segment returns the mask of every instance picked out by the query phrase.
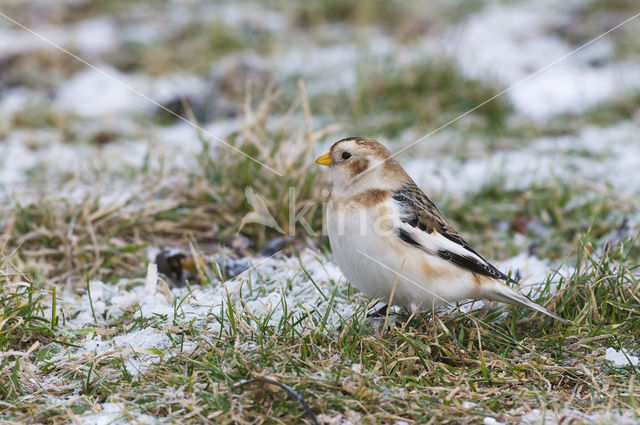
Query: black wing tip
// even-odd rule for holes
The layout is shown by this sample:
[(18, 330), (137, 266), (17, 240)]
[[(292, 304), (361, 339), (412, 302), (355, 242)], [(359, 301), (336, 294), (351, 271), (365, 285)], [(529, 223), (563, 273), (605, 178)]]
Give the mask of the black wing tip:
[(456, 253), (442, 249), (437, 251), (438, 256), (454, 263), (474, 273), (501, 280), (510, 280), (510, 278), (487, 262), (483, 262), (471, 256)]
[(407, 231), (401, 228), (397, 228), (396, 231), (397, 236), (404, 242), (414, 246), (421, 246)]
[(501, 274), (501, 278), (503, 281), (517, 285), (519, 284), (519, 279), (517, 280), (502, 272), (498, 272)]

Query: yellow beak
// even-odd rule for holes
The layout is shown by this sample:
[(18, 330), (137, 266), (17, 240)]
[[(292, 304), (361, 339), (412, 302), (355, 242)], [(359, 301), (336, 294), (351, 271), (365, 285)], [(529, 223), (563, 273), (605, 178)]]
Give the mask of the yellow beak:
[(316, 163), (323, 165), (328, 166), (332, 164), (332, 160), (329, 151), (318, 158), (316, 159)]

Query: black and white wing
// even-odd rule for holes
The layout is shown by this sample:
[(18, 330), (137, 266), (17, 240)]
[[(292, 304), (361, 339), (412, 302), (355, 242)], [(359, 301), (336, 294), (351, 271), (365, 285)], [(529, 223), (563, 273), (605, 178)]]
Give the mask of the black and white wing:
[(395, 229), (396, 235), (406, 243), (431, 254), (451, 262), (473, 273), (490, 277), (504, 281), (516, 282), (493, 266), (475, 251), (469, 245), (453, 228), (434, 204), (415, 183), (410, 182), (392, 194), (392, 198), (400, 210), (400, 224)]

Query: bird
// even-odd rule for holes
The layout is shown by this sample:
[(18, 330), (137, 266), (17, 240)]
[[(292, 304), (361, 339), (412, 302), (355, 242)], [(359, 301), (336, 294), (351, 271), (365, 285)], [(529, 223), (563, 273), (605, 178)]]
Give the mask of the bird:
[(359, 137), (348, 137), (333, 144), (328, 152), (317, 158), (316, 163), (327, 166), (333, 185), (326, 210), (326, 229), (335, 261), (348, 281), (368, 297), (402, 307), (413, 313), (465, 299), (485, 299), (527, 307), (565, 323), (565, 319), (538, 304), (505, 283), (517, 283), (486, 260), (465, 241), (431, 200), (410, 177), (383, 144), (371, 139)]

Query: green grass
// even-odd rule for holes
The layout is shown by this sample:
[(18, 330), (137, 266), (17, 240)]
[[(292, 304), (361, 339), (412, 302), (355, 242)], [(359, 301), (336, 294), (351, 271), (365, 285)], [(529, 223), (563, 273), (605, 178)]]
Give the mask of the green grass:
[[(317, 415), (353, 415), (364, 423), (384, 423), (398, 419), (419, 421), (427, 415), (442, 423), (479, 423), (484, 415), (510, 420), (507, 410), (542, 404), (556, 408), (571, 404), (573, 398), (592, 400), (586, 410), (602, 407), (629, 408), (640, 394), (628, 381), (638, 378), (639, 371), (632, 368), (613, 369), (601, 358), (605, 347), (631, 347), (640, 335), (638, 299), (640, 271), (629, 256), (633, 242), (628, 246), (617, 245), (606, 257), (595, 257), (586, 243), (581, 243), (573, 274), (563, 277), (563, 289), (554, 294), (544, 293), (540, 301), (573, 322), (567, 326), (521, 309), (511, 309), (505, 321), (498, 318), (502, 309), (483, 312), (439, 314), (435, 319), (429, 312), (410, 319), (401, 313), (395, 326), (380, 330), (372, 329), (365, 318), (366, 305), (361, 304), (352, 315), (343, 317), (337, 325), (325, 326), (325, 307), (305, 311), (294, 305), (286, 305), (284, 317), (275, 323), (268, 321), (274, 310), (256, 315), (234, 301), (226, 303), (218, 314), (213, 311), (197, 324), (178, 314), (169, 326), (173, 347), (157, 351), (161, 360), (147, 372), (131, 377), (121, 358), (104, 356), (75, 371), (48, 361), (54, 352), (68, 349), (55, 345), (44, 345), (33, 356), (22, 359), (25, 364), (33, 364), (36, 375), (57, 376), (82, 387), (81, 396), (60, 409), (39, 405), (5, 407), (2, 414), (5, 419), (17, 418), (29, 412), (32, 422), (58, 423), (67, 419), (69, 408), (79, 415), (91, 413), (91, 402), (116, 400), (133, 414), (167, 415), (184, 423), (199, 423), (207, 419), (217, 422), (252, 421), (267, 419), (267, 423), (306, 421), (303, 409), (280, 390), (261, 383), (241, 384), (256, 377), (268, 377), (291, 386), (301, 394)], [(161, 330), (164, 320), (141, 322), (133, 312), (92, 328), (96, 330), (156, 327)], [(24, 386), (26, 377), (14, 373), (15, 389)], [(581, 364), (600, 377), (597, 384), (581, 369)], [(180, 350), (186, 341), (196, 344), (193, 351)], [(340, 298), (347, 296), (342, 285), (335, 295)], [(6, 374), (20, 366), (5, 364)], [(475, 403), (473, 408), (461, 406), (463, 401)], [(207, 330), (212, 323), (220, 330)]]
[[(627, 20), (640, 12), (640, 2), (636, 0), (629, 1), (623, 0), (606, 1), (595, 0), (575, 5), (575, 17), (581, 21), (581, 25), (567, 26), (557, 30), (563, 37), (577, 46)], [(614, 59), (633, 60), (640, 52), (640, 44), (635, 36), (640, 26), (637, 20), (632, 20), (617, 30), (611, 33), (609, 39), (612, 43)]]
[(0, 352), (5, 353), (0, 360), (0, 400), (12, 402), (17, 401), (29, 391), (23, 381), (22, 366), (29, 363), (29, 356), (25, 356), (26, 352), (37, 350), (39, 346), (45, 345), (54, 340), (57, 321), (54, 313), (49, 318), (44, 315), (44, 299), (47, 294), (34, 288), (33, 282), (21, 281), (22, 274), (17, 271), (11, 257), (3, 257), (0, 261)]
[(585, 117), (587, 121), (596, 125), (603, 126), (612, 125), (626, 120), (633, 119), (634, 115), (640, 107), (640, 91), (634, 91), (636, 92), (626, 93), (624, 95), (594, 107), (585, 112)]
[[(453, 4), (437, 1), (430, 2), (428, 7), (422, 4), (404, 0), (393, 0), (389, 1), (379, 0), (372, 1), (362, 0), (351, 1), (347, 0), (310, 0), (298, 4), (294, 7), (289, 6), (282, 11), (291, 15), (293, 23), (305, 30), (321, 29), (332, 24), (348, 24), (354, 27), (378, 27), (385, 33), (403, 41), (408, 41), (436, 27), (449, 25), (461, 21), (471, 13), (478, 10), (482, 7), (482, 2), (475, 0), (466, 0)], [(277, 7), (284, 6), (276, 2), (272, 2)]]
[[(376, 136), (393, 137), (410, 127), (421, 132), (435, 129), (491, 98), (500, 90), (496, 87), (463, 77), (452, 63), (436, 59), (431, 61), (414, 64), (403, 68), (395, 66), (391, 61), (381, 64), (366, 64), (359, 68), (357, 82), (353, 88), (346, 89), (335, 95), (323, 95), (311, 100), (314, 109), (320, 112), (332, 114), (339, 120), (345, 121), (346, 131), (355, 134), (364, 134)], [(475, 110), (467, 120), (454, 124), (452, 128), (460, 129), (465, 131), (495, 134), (502, 130), (512, 109), (505, 97), (500, 97)]]
[[(632, 203), (626, 204), (616, 197), (611, 189), (604, 193), (595, 191), (586, 185), (580, 186), (574, 182), (557, 179), (533, 185), (524, 189), (507, 189), (503, 180), (498, 179), (464, 198), (445, 200), (442, 206), (447, 216), (474, 246), (483, 246), (482, 250), (489, 258), (496, 258), (500, 255), (513, 255), (534, 246), (536, 255), (557, 260), (566, 260), (568, 254), (567, 247), (575, 246), (581, 237), (588, 232), (594, 241), (600, 241), (608, 235), (615, 234), (627, 216), (635, 214), (635, 207)], [(529, 245), (525, 247), (518, 245), (514, 239), (517, 234), (524, 235)], [(496, 232), (497, 225), (506, 226), (506, 231)], [(623, 234), (617, 237), (633, 236)]]
[(164, 74), (177, 71), (204, 74), (210, 72), (211, 64), (228, 54), (245, 50), (264, 55), (268, 54), (272, 43), (270, 33), (257, 28), (230, 26), (220, 19), (209, 22), (194, 22), (162, 41), (150, 44), (144, 43), (126, 43), (121, 50), (113, 53), (111, 60), (120, 70), (128, 72), (137, 71), (153, 75)]

